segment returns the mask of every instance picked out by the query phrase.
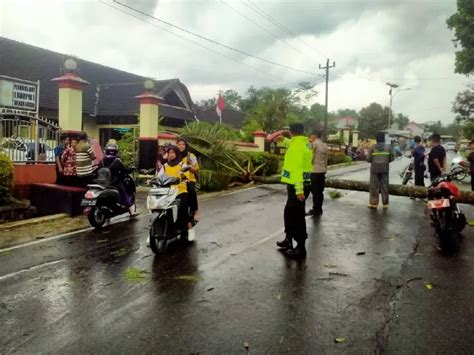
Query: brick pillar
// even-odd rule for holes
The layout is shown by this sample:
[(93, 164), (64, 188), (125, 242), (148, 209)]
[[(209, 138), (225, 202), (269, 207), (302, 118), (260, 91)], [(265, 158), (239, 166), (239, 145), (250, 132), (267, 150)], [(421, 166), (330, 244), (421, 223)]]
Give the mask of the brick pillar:
[(263, 131), (260, 130), (258, 131), (253, 132), (254, 139), (254, 143), (259, 146), (259, 151), (263, 152), (264, 150), (265, 152), (265, 141), (267, 134)]
[(83, 89), (85, 85), (90, 84), (73, 72), (68, 72), (62, 76), (51, 80), (58, 83), (59, 91), (59, 99), (58, 108), (59, 126), (64, 132), (75, 133), (82, 131), (83, 97)]
[(157, 95), (150, 91), (146, 91), (142, 94), (134, 98), (140, 99), (140, 126), (139, 149), (139, 169), (153, 169), (156, 165), (158, 145), (158, 130), (159, 108), (159, 103), (164, 100)]

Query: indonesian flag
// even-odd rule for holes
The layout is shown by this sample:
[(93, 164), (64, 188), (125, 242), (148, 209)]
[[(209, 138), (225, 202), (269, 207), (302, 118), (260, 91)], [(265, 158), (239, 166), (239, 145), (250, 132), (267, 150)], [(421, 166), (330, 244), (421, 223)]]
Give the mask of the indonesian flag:
[(220, 124), (221, 122), (222, 124), (222, 111), (225, 106), (224, 100), (223, 99), (221, 95), (219, 94), (217, 102), (216, 111), (219, 117)]

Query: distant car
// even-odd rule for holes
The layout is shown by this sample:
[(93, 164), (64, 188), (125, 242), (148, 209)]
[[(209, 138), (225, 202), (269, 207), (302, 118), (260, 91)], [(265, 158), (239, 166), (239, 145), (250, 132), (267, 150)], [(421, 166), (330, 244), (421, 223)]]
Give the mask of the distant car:
[[(4, 152), (15, 162), (23, 162), (32, 161), (35, 159), (34, 154), (35, 145), (35, 141), (30, 139), (24, 139), (19, 137), (17, 138), (12, 138), (4, 139), (1, 143)], [(40, 156), (40, 160), (48, 162), (54, 162), (55, 158), (54, 155), (54, 151), (48, 144), (40, 142), (39, 144)]]
[(448, 142), (443, 144), (443, 148), (447, 151), (451, 151), (449, 150), (456, 151), (457, 149), (457, 144), (454, 142)]

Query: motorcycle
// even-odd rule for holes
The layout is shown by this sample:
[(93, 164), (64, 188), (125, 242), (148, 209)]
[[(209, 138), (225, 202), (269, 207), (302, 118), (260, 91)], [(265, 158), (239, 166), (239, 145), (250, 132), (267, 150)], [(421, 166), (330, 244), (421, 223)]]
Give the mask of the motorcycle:
[(458, 170), (459, 170), (459, 174), (456, 176), (456, 180), (461, 181), (465, 179), (470, 174), (469, 169), (462, 163), (466, 164), (463, 158), (461, 157), (456, 157), (452, 159), (452, 161), (450, 169), (451, 171)]
[(178, 190), (174, 185), (179, 183), (181, 179), (162, 174), (151, 181), (152, 186), (147, 197), (147, 207), (152, 213), (152, 217), (150, 221), (149, 242), (152, 251), (156, 254), (161, 254), (165, 252), (170, 244), (176, 241), (192, 241), (194, 238), (194, 229), (179, 230), (177, 224), (179, 207)]
[(414, 163), (412, 160), (402, 171), (400, 174), (400, 176), (402, 179), (402, 184), (405, 185), (413, 179), (414, 169)]
[[(87, 215), (89, 223), (95, 228), (99, 228), (103, 226), (107, 220), (109, 220), (113, 217), (129, 212), (129, 208), (123, 205), (121, 202), (120, 194), (117, 187), (111, 185), (111, 180), (110, 171), (106, 168), (100, 168), (98, 174), (102, 176), (99, 183), (87, 185), (88, 189), (81, 202), (81, 206), (84, 207), (84, 214)], [(132, 199), (132, 203), (135, 203), (136, 187), (135, 182), (132, 176), (126, 175), (122, 183), (126, 191)]]
[(431, 211), (430, 216), (432, 221), (432, 225), (438, 238), (442, 249), (451, 247), (454, 241), (454, 237), (455, 233), (460, 233), (465, 227), (467, 221), (465, 216), (460, 209), (455, 200), (460, 194), (459, 188), (451, 181), (456, 180), (456, 176), (463, 173), (461, 169), (457, 168), (447, 174), (443, 174), (434, 180), (428, 188), (428, 197), (427, 208)]

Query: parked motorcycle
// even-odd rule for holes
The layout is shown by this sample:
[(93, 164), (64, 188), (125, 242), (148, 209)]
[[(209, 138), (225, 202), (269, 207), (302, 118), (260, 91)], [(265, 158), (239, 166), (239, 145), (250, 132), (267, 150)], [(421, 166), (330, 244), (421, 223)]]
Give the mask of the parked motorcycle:
[(402, 171), (400, 174), (400, 176), (402, 179), (402, 184), (405, 185), (413, 179), (414, 169), (414, 163), (412, 160)]
[(455, 233), (459, 233), (465, 228), (466, 222), (466, 218), (455, 201), (460, 194), (459, 188), (451, 181), (455, 180), (457, 175), (463, 173), (462, 169), (457, 168), (447, 174), (443, 174), (432, 182), (428, 189), (428, 199), (427, 206), (431, 211), (430, 215), (432, 222), (432, 227), (434, 228), (442, 249), (453, 247)]
[(466, 164), (463, 165), (464, 159), (461, 157), (456, 157), (452, 159), (452, 161), (450, 169), (452, 171), (459, 170), (459, 172), (456, 177), (456, 180), (461, 181), (465, 179), (466, 177), (470, 175), (470, 171), (469, 170), (466, 166)]
[[(89, 222), (93, 227), (98, 228), (102, 227), (105, 223), (105, 222), (113, 217), (129, 212), (129, 208), (123, 205), (121, 202), (120, 194), (117, 187), (111, 185), (110, 171), (106, 172), (107, 168), (100, 168), (98, 174), (102, 176), (102, 178), (97, 180), (101, 183), (91, 184), (87, 185), (88, 189), (83, 198), (80, 205), (84, 207), (84, 214), (87, 215)], [(132, 203), (135, 203), (136, 187), (135, 182), (132, 176), (126, 174), (126, 176), (122, 183), (126, 191), (132, 199)]]
[(171, 177), (167, 175), (161, 175), (151, 181), (152, 187), (149, 192), (147, 199), (147, 207), (152, 213), (152, 217), (150, 221), (149, 241), (152, 251), (156, 254), (161, 254), (165, 252), (170, 244), (176, 241), (190, 241), (194, 239), (194, 230), (179, 230), (177, 224), (179, 207), (178, 190), (174, 185), (179, 183), (179, 178)]

